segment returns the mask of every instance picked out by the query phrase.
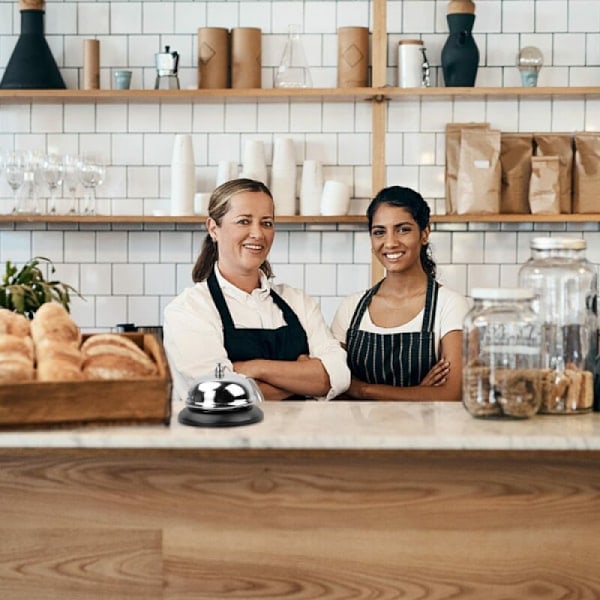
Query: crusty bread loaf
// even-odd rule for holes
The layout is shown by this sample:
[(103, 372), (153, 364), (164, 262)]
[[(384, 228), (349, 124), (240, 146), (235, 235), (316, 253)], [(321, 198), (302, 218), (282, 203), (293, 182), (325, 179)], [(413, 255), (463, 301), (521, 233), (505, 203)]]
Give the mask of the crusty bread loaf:
[(33, 362), (27, 360), (19, 354), (12, 354), (10, 358), (4, 357), (0, 357), (0, 382), (5, 383), (27, 381), (33, 380), (35, 372), (33, 366)]
[(83, 366), (83, 370), (87, 378), (92, 379), (125, 379), (145, 377), (151, 376), (156, 374), (156, 368), (154, 364), (149, 365), (134, 356), (117, 355), (107, 353), (85, 356)]
[(81, 339), (81, 332), (76, 324), (62, 305), (55, 302), (49, 302), (42, 305), (37, 311), (31, 323), (31, 334), (35, 343), (39, 343), (43, 339), (50, 339), (79, 346)]
[(38, 364), (50, 360), (60, 360), (72, 363), (80, 369), (83, 361), (83, 354), (79, 348), (71, 344), (49, 339), (43, 339), (35, 345), (36, 357)]
[(81, 349), (84, 356), (84, 371), (89, 378), (112, 379), (134, 378), (151, 376), (157, 374), (157, 367), (150, 357), (129, 338), (116, 334), (97, 334), (86, 339), (82, 345)]
[(0, 354), (14, 353), (22, 355), (30, 360), (30, 362), (33, 361), (34, 353), (33, 343), (31, 337), (21, 337), (16, 335), (6, 334), (0, 334)]
[(18, 313), (16, 313), (5, 308), (0, 308), (0, 334), (8, 334), (22, 337), (30, 336), (30, 322), (26, 317)]
[(37, 379), (40, 381), (75, 381), (85, 379), (85, 375), (81, 368), (81, 364), (60, 358), (49, 358), (37, 364)]

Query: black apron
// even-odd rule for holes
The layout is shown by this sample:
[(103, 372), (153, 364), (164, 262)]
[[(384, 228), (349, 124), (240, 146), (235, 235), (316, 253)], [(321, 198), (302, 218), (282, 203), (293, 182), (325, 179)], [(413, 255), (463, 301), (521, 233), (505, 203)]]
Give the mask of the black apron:
[(428, 277), (427, 287), (422, 327), (421, 331), (401, 333), (381, 334), (359, 330), (361, 320), (373, 297), (378, 290), (383, 280), (366, 292), (358, 303), (346, 335), (348, 365), (353, 375), (362, 381), (373, 384), (383, 384), (403, 387), (418, 385), (438, 360), (435, 349), (434, 325), (439, 285), (432, 277)]
[(277, 294), (271, 288), (270, 293), (273, 300), (282, 312), (286, 324), (276, 329), (248, 328), (236, 328), (215, 274), (213, 270), (207, 281), (208, 288), (222, 321), (224, 337), (224, 344), (228, 357), (232, 362), (256, 359), (265, 359), (294, 361), (302, 354), (308, 355), (309, 351), (306, 333), (297, 316), (288, 304)]

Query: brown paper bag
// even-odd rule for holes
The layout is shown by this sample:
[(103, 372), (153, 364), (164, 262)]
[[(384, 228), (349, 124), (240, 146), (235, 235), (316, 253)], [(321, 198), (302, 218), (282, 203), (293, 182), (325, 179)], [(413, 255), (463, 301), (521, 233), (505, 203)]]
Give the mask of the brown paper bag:
[(446, 126), (446, 158), (445, 173), (446, 195), (446, 214), (456, 214), (455, 202), (456, 194), (456, 187), (458, 172), (460, 153), (460, 134), (462, 129), (489, 129), (489, 123), (480, 123), (473, 122), (469, 123), (448, 123)]
[(455, 205), (457, 214), (482, 213), (489, 213), (498, 214), (500, 209), (501, 166), (499, 158), (501, 143), (501, 132), (497, 130), (473, 129), (462, 129), (461, 134), (461, 141)]
[(507, 214), (526, 214), (530, 212), (529, 203), (529, 187), (531, 172), (531, 159), (533, 151), (533, 135), (529, 133), (502, 133), (500, 158), (501, 166), (501, 191), (500, 212)]
[(575, 134), (575, 155), (573, 213), (600, 213), (600, 132), (582, 132)]
[(532, 214), (560, 214), (560, 158), (557, 156), (533, 156), (531, 159), (531, 173), (529, 193), (529, 199), (530, 209)]
[(535, 154), (539, 156), (558, 156), (560, 160), (560, 175), (559, 179), (560, 191), (560, 213), (572, 213), (572, 187), (573, 165), (573, 136), (569, 133), (534, 133)]

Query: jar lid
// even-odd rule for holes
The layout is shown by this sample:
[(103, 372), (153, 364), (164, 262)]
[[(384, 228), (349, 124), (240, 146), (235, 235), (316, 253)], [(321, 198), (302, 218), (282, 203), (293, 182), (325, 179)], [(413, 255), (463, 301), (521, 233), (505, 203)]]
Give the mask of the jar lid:
[(405, 45), (403, 44), (412, 45), (423, 45), (423, 41), (419, 39), (401, 39), (398, 41), (398, 45)]
[(536, 238), (533, 238), (530, 243), (530, 248), (534, 250), (551, 250), (555, 249), (574, 250), (581, 250), (586, 249), (586, 240), (579, 238), (568, 238), (546, 237), (540, 237)]
[(536, 298), (536, 293), (533, 289), (517, 287), (513, 287), (509, 288), (472, 288), (471, 293), (472, 299), (493, 300), (530, 300)]

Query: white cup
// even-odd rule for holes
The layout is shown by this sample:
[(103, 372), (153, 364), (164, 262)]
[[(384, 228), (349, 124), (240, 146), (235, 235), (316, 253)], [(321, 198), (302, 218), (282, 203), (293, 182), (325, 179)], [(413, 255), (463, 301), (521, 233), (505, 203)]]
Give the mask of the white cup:
[(300, 195), (300, 214), (308, 216), (320, 214), (321, 199), (323, 188), (322, 163), (316, 160), (305, 160), (303, 164), (302, 173)]
[(350, 188), (346, 183), (333, 180), (327, 180), (324, 184), (321, 199), (321, 204), (320, 211), (322, 216), (333, 216), (346, 215), (350, 207)]
[(267, 186), (267, 171), (264, 150), (264, 143), (260, 140), (247, 140), (244, 147), (242, 167), (242, 174), (246, 177), (260, 181)]
[(207, 216), (208, 214), (208, 209), (211, 193), (206, 193), (200, 192), (194, 195), (194, 215)]
[(237, 178), (237, 165), (235, 162), (228, 160), (222, 160), (218, 162), (216, 181), (216, 187), (224, 183), (233, 179)]

